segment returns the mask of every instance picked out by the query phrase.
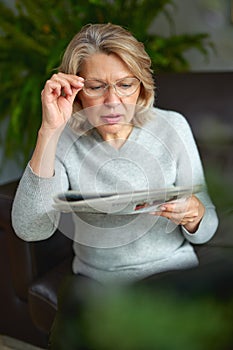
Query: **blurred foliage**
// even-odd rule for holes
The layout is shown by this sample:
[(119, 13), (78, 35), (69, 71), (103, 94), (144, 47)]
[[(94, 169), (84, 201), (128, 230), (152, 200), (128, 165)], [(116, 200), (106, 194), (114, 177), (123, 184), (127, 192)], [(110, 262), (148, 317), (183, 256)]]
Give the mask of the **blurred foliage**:
[[(7, 124), (6, 131), (1, 138), (1, 146), (4, 150), (5, 157), (17, 159), (25, 164), (35, 144), (36, 136), (41, 120), (41, 114), (40, 93), (45, 82), (59, 64), (66, 45), (82, 26), (88, 23), (103, 23), (110, 22), (124, 26), (132, 32), (140, 41), (144, 42), (147, 51), (152, 59), (153, 67), (156, 72), (169, 71), (183, 71), (189, 69), (189, 63), (185, 58), (185, 53), (190, 49), (198, 49), (203, 55), (208, 56), (208, 48), (212, 45), (207, 34), (201, 33), (193, 34), (176, 35), (174, 31), (175, 24), (172, 19), (172, 13), (175, 9), (174, 1), (169, 0), (55, 0), (46, 1), (42, 0), (16, 0), (14, 8), (0, 1), (0, 43), (1, 47), (0, 58), (1, 82), (0, 86), (1, 100), (0, 105), (1, 111), (0, 120)], [(164, 15), (170, 27), (171, 35), (167, 37), (151, 33), (150, 29), (155, 23), (159, 15)]]
[(101, 295), (95, 292), (89, 295), (90, 298), (82, 298), (81, 303), (77, 303), (77, 293), (69, 301), (70, 294), (66, 295), (66, 300), (63, 300), (63, 311), (59, 313), (54, 326), (51, 339), (51, 350), (79, 349), (92, 350), (185, 350), (226, 350), (231, 349), (233, 329), (232, 319), (233, 315), (233, 298), (228, 298), (224, 301), (216, 298), (207, 293), (200, 295), (177, 293), (173, 290), (156, 289), (150, 290), (145, 288), (118, 289), (105, 292)]
[[(222, 214), (227, 216), (229, 215), (233, 215), (233, 197), (232, 193), (233, 183), (232, 178), (231, 170), (225, 169), (218, 164), (214, 163), (206, 162), (207, 163), (205, 167), (206, 171), (205, 170), (208, 186), (208, 191), (218, 211)], [(228, 227), (232, 232), (232, 227)], [(232, 218), (232, 224), (233, 222), (233, 217)]]

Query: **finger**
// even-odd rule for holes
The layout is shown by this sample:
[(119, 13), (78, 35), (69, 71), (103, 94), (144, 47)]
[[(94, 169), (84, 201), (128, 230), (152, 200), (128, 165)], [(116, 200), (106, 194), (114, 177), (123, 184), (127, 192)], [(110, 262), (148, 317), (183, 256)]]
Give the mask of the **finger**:
[(41, 93), (41, 96), (42, 100), (46, 99), (49, 101), (50, 101), (52, 97), (52, 101), (53, 100), (55, 96), (55, 98), (60, 96), (61, 94), (61, 85), (57, 82), (53, 80), (49, 79), (51, 80), (47, 80), (47, 81), (45, 84), (44, 88)]
[(184, 216), (190, 218), (196, 218), (198, 215), (198, 209), (196, 208), (187, 208), (187, 206), (184, 207), (180, 206), (175, 206), (171, 205), (167, 206), (163, 205), (159, 207), (160, 210), (152, 212), (154, 215), (162, 215), (164, 216), (179, 215), (183, 217)]
[(72, 95), (72, 91), (71, 86), (68, 80), (66, 79), (62, 76), (58, 74), (54, 74), (51, 79), (51, 86), (55, 86), (58, 90), (59, 88), (60, 95), (66, 96), (67, 95)]
[(180, 225), (186, 226), (185, 225), (194, 223), (195, 221), (195, 219), (186, 219), (188, 218), (184, 219), (180, 221)]
[(188, 222), (190, 220), (194, 220), (194, 217), (192, 216), (187, 216), (187, 213), (180, 213), (164, 211), (159, 211), (161, 212), (153, 212), (153, 215), (164, 217), (172, 221), (173, 221), (178, 224), (182, 221)]
[(55, 83), (54, 87), (60, 91), (60, 94), (65, 97), (71, 96), (82, 88), (83, 88), (83, 83), (84, 79), (75, 75), (66, 74), (62, 73), (57, 73), (59, 74), (55, 74), (50, 78), (51, 83)]
[(181, 213), (187, 211), (189, 207), (189, 200), (187, 199), (182, 199), (184, 198), (171, 202), (167, 203), (164, 203), (161, 207), (161, 208), (163, 211), (172, 212)]
[(69, 83), (67, 85), (65, 80), (64, 83), (63, 92), (67, 95), (71, 96), (75, 94), (75, 95), (83, 88), (84, 84), (83, 78), (78, 78), (78, 80), (76, 79), (71, 79), (67, 82)]
[(79, 91), (83, 88), (83, 84), (79, 87), (81, 88), (72, 88), (72, 95), (66, 96), (65, 96), (70, 103), (73, 103), (75, 99), (75, 98)]
[(161, 216), (162, 212), (163, 211), (150, 211), (152, 212), (148, 212), (148, 214), (152, 215)]
[(84, 80), (82, 77), (76, 75), (60, 73), (59, 73), (52, 75), (52, 79), (53, 79), (58, 82), (61, 83), (64, 87), (68, 85), (74, 88), (79, 89), (81, 85), (82, 86), (83, 86)]
[(150, 212), (149, 214), (157, 216), (160, 216), (165, 218), (173, 222), (177, 225), (181, 225), (184, 226), (189, 224), (193, 224), (196, 220), (196, 218), (190, 217), (184, 217), (177, 215), (171, 215), (170, 213), (160, 212), (156, 211), (158, 212)]

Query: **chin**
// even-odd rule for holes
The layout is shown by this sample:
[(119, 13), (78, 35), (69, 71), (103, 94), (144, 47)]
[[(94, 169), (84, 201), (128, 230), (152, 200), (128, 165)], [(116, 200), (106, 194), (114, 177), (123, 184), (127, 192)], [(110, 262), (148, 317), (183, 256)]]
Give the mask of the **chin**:
[(97, 126), (97, 130), (101, 133), (99, 134), (115, 134), (119, 133), (124, 129), (124, 125), (122, 124), (106, 124), (102, 125), (98, 127)]

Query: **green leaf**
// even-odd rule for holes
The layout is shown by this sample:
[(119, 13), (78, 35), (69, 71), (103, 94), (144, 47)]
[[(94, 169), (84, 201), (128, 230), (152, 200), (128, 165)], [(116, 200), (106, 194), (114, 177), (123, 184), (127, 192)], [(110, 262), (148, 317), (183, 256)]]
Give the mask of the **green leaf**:
[[(30, 0), (15, 0), (15, 8), (11, 8), (8, 4), (0, 3), (0, 67), (1, 77), (0, 92), (1, 96), (0, 103), (0, 121), (9, 121), (7, 132), (0, 140), (1, 144), (6, 143), (5, 151), (8, 156), (12, 158), (18, 157), (18, 149), (23, 150), (23, 162), (25, 163), (34, 146), (37, 131), (41, 121), (41, 109), (40, 92), (44, 84), (60, 63), (61, 56), (66, 46), (73, 36), (87, 23), (105, 23), (109, 22), (121, 25), (131, 31), (138, 39), (144, 43), (147, 51), (151, 57), (153, 67), (156, 73), (163, 71), (182, 71), (190, 69), (185, 54), (190, 48), (199, 51), (204, 57), (208, 57), (208, 51), (213, 45), (206, 34), (200, 33), (189, 35), (175, 35), (175, 25), (173, 19), (173, 12), (176, 3), (172, 0), (53, 0), (48, 1), (40, 0), (34, 2)], [(151, 28), (156, 22), (158, 15), (164, 15), (169, 25), (171, 34), (167, 37), (151, 33)]]

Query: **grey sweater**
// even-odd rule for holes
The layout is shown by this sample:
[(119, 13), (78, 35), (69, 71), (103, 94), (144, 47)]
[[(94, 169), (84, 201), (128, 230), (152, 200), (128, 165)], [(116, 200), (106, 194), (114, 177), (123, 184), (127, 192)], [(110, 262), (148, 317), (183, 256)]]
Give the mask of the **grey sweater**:
[[(51, 236), (59, 225), (60, 213), (53, 208), (53, 196), (58, 193), (69, 189), (78, 190), (82, 192), (101, 192), (132, 191), (140, 189), (161, 188), (185, 185), (205, 184), (203, 169), (196, 145), (190, 128), (185, 118), (176, 112), (162, 110), (155, 108), (151, 119), (142, 127), (134, 127), (128, 139), (120, 149), (115, 149), (102, 139), (96, 130), (87, 135), (76, 134), (67, 124), (58, 142), (54, 177), (48, 179), (39, 177), (27, 166), (19, 184), (13, 205), (12, 216), (13, 226), (17, 235), (24, 240), (29, 241), (43, 240)], [(148, 214), (122, 215), (84, 213), (80, 214), (73, 213), (74, 232), (73, 245), (75, 255), (73, 263), (73, 273), (81, 273), (104, 283), (115, 281), (125, 283), (138, 280), (153, 274), (168, 270), (189, 268), (196, 266), (198, 261), (191, 243), (202, 244), (211, 239), (217, 229), (218, 221), (214, 207), (205, 189), (196, 195), (205, 206), (206, 211), (197, 231), (191, 235), (184, 227), (175, 225), (165, 218)], [(70, 233), (64, 224), (60, 229), (69, 237)]]

